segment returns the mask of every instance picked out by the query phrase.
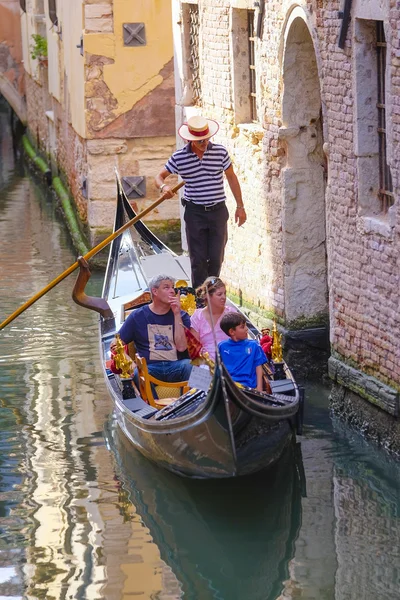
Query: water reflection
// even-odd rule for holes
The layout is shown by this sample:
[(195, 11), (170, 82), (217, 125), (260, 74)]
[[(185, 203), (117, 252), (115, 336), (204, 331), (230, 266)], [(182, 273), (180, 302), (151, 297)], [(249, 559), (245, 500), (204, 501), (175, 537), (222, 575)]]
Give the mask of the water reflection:
[(303, 522), (296, 545), (296, 552), (290, 567), (291, 580), (287, 584), (288, 589), (283, 598), (303, 598), (309, 600), (344, 600), (400, 598), (400, 577), (399, 573), (400, 535), (400, 465), (380, 450), (372, 446), (338, 420), (330, 418), (326, 406), (329, 390), (308, 383), (307, 423), (302, 446), (304, 463), (307, 480), (307, 497), (302, 500)]
[(270, 600), (277, 598), (282, 588), (282, 583), (288, 576), (288, 562), (293, 555), (295, 542), (301, 522), (301, 487), (292, 454), (287, 455), (279, 468), (248, 478), (219, 481), (200, 481), (177, 478), (150, 463), (132, 449), (115, 424), (110, 426), (110, 447), (114, 452), (124, 487), (159, 547), (162, 555), (180, 581), (185, 598), (246, 598)]
[[(123, 598), (126, 590), (147, 597), (165, 594), (173, 588), (174, 576), (160, 558), (159, 551), (132, 507), (132, 517), (128, 522), (121, 507), (120, 490), (114, 474), (111, 457), (104, 444), (102, 429), (111, 408), (98, 362), (98, 336), (96, 315), (78, 308), (70, 300), (72, 280), (63, 282), (0, 333), (0, 449), (0, 597), (53, 598)], [(1, 321), (74, 261), (66, 231), (54, 218), (54, 205), (26, 178), (15, 177), (0, 195), (1, 297), (0, 315)], [(99, 293), (102, 277), (94, 275), (91, 283), (92, 293)], [(135, 569), (134, 585), (127, 589), (125, 581)]]
[(10, 135), (11, 127), (11, 110), (9, 106), (0, 94), (0, 190), (5, 189), (14, 175), (15, 160), (12, 136)]
[(343, 599), (352, 598), (350, 590), (362, 589), (364, 600), (373, 600), (377, 598), (400, 598), (400, 466), (380, 452), (371, 454), (368, 444), (346, 428), (338, 421), (334, 419), (335, 447), (334, 456), (333, 493), (336, 525), (335, 530), (335, 543), (338, 559), (338, 568), (336, 576), (336, 585)]

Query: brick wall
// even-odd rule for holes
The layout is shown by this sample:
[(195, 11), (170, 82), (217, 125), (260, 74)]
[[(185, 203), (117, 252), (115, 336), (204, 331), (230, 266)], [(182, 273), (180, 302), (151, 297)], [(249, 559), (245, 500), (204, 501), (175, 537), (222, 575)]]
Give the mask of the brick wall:
[(27, 102), (27, 124), (35, 144), (43, 150), (47, 148), (48, 130), (47, 118), (44, 112), (50, 109), (50, 98), (48, 94), (46, 85), (43, 85), (42, 82), (46, 76), (46, 72), (45, 68), (40, 66), (38, 69), (38, 79), (34, 79), (25, 72), (25, 79)]
[[(388, 43), (389, 71), (387, 109), (391, 120), (388, 148), (396, 202), (387, 216), (361, 214), (359, 191), (359, 171), (355, 149), (355, 103), (353, 29), (357, 14), (353, 14), (344, 51), (337, 46), (342, 21), (337, 16), (342, 4), (337, 1), (303, 3), (302, 11), (314, 44), (320, 89), (324, 156), (321, 152), (309, 160), (320, 160), (327, 172), (325, 199), (326, 263), (329, 292), (329, 310), (332, 348), (340, 357), (388, 383), (400, 385), (399, 254), (399, 221), (400, 59), (400, 23), (399, 3), (392, 0), (385, 23)], [(232, 221), (234, 203), (229, 194), (228, 201), (231, 214), (230, 231), (223, 276), (233, 290), (241, 290), (245, 299), (286, 318), (287, 304), (285, 289), (288, 264), (287, 247), (283, 230), (290, 199), (284, 195), (283, 176), (288, 164), (288, 144), (281, 138), (284, 85), (283, 69), (285, 24), (290, 15), (289, 2), (266, 1), (261, 40), (256, 42), (259, 123), (236, 125), (234, 119), (230, 54), (230, 13), (232, 9), (230, 0), (199, 0), (202, 88), (202, 113), (221, 122), (216, 141), (225, 144), (229, 150), (241, 184), (248, 216), (247, 224), (239, 230)], [(303, 215), (311, 224), (313, 215)], [(305, 237), (311, 228), (303, 226)]]

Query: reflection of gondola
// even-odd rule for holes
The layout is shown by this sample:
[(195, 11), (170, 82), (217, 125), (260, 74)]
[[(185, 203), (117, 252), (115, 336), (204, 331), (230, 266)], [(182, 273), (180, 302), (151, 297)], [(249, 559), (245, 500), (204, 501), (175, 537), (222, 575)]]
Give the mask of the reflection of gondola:
[(300, 486), (295, 467), (292, 447), (283, 456), (278, 466), (253, 476), (229, 481), (199, 481), (173, 478), (166, 472), (148, 463), (137, 452), (132, 452), (129, 443), (112, 423), (106, 432), (117, 463), (118, 475), (131, 500), (159, 548), (162, 557), (172, 569), (182, 586), (183, 596), (188, 599), (271, 600), (277, 598), (283, 587), (282, 582), (288, 579), (288, 565), (294, 554), (294, 546), (301, 523), (301, 501)]
[[(292, 419), (297, 415), (299, 407), (299, 390), (285, 363), (280, 363), (279, 381), (271, 378), (269, 395), (238, 388), (218, 361), (208, 393), (200, 391), (186, 394), (162, 411), (148, 405), (132, 385), (106, 370), (108, 387), (114, 401), (119, 425), (133, 445), (146, 456), (168, 469), (186, 476), (207, 478), (229, 477), (250, 473), (271, 465), (277, 461), (293, 437)], [(149, 231), (142, 221), (128, 229), (112, 243), (102, 296), (114, 314), (114, 318), (101, 320), (101, 335), (103, 362), (105, 369), (110, 356), (110, 343), (129, 312), (149, 301), (148, 280), (155, 274), (166, 273), (170, 276), (188, 281), (184, 260), (173, 253)], [(135, 215), (119, 185), (115, 229), (119, 228)], [(249, 322), (250, 332), (255, 336), (259, 331)]]

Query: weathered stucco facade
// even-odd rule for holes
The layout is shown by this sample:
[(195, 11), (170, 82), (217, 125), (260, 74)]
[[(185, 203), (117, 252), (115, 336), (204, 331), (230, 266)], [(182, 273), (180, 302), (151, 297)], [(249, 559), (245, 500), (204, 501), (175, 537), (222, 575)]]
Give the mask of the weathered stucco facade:
[[(55, 3), (48, 0), (27, 0), (21, 19), (28, 111), (28, 128), (36, 145), (46, 152), (52, 164), (53, 173), (60, 169), (75, 200), (81, 219), (88, 224), (92, 245), (104, 237), (112, 227), (116, 194), (115, 167), (122, 177), (133, 177), (140, 182), (140, 192), (131, 196), (142, 210), (159, 196), (152, 180), (175, 147), (173, 51), (170, 3), (166, 0), (131, 2), (127, 0), (73, 0)], [(175, 220), (180, 216), (177, 200), (163, 204), (149, 219), (162, 221)], [(33, 33), (47, 38), (48, 56), (46, 61), (32, 58)]]
[(175, 47), (183, 49), (176, 59), (178, 125), (195, 111), (220, 121), (216, 141), (227, 145), (241, 183), (249, 221), (239, 230), (232, 221), (223, 276), (238, 295), (282, 319), (283, 325), (292, 330), (329, 322), (332, 355), (331, 374), (341, 389), (350, 389), (391, 414), (397, 423), (400, 382), (399, 251), (400, 247), (399, 181), (400, 153), (400, 2), (393, 0), (353, 0), (350, 20), (346, 12), (352, 3), (327, 0), (303, 2), (264, 0), (257, 8), (251, 0), (173, 0)]
[(20, 23), (20, 7), (19, 0), (0, 0), (0, 93), (4, 96), (19, 118), (22, 122), (26, 122), (25, 86), (24, 88), (24, 70), (22, 62), (22, 47)]

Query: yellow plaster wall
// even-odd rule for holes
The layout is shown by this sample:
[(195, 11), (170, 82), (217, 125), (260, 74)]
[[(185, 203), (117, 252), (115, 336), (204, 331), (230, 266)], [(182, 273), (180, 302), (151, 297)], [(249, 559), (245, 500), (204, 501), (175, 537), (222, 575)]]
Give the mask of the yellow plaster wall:
[(85, 96), (84, 92), (85, 78), (85, 70), (84, 58), (81, 54), (77, 46), (83, 33), (83, 5), (82, 0), (68, 0), (68, 2), (58, 2), (57, 9), (59, 20), (62, 24), (63, 51), (64, 59), (65, 79), (64, 84), (67, 88), (66, 100), (67, 104), (64, 109), (70, 117), (70, 121), (74, 129), (82, 138), (86, 138), (85, 111)]
[[(133, 106), (162, 82), (159, 72), (173, 57), (173, 45), (171, 15), (171, 0), (114, 0), (113, 6), (114, 16), (114, 34), (104, 33), (84, 34), (84, 47), (86, 52), (98, 55), (106, 56), (115, 60), (115, 62), (104, 66), (104, 81), (119, 104), (112, 112), (118, 116), (130, 110)], [(146, 39), (146, 46), (124, 47), (123, 42), (123, 23), (135, 23), (140, 22), (145, 23)]]

